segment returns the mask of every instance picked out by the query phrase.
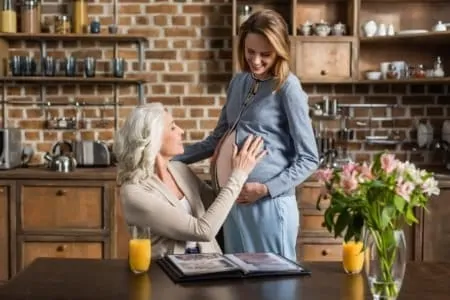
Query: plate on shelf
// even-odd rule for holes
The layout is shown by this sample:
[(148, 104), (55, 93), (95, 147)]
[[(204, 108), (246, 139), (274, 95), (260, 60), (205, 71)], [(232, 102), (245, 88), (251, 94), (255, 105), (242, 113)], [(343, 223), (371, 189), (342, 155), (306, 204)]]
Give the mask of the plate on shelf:
[(423, 29), (417, 29), (413, 30), (405, 30), (399, 31), (395, 34), (399, 35), (403, 35), (418, 34), (428, 33), (430, 31)]

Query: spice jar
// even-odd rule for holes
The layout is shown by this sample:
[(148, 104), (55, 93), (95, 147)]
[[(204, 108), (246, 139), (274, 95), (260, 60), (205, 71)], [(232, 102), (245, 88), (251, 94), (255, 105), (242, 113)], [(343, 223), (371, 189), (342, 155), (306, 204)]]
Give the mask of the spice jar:
[(58, 15), (60, 16), (56, 16), (55, 25), (55, 32), (59, 34), (67, 34), (71, 32), (71, 25), (69, 19), (69, 17), (65, 15)]
[(417, 78), (424, 78), (426, 77), (426, 73), (423, 64), (422, 66), (421, 64), (417, 66), (414, 70), (414, 76), (412, 77)]
[(386, 78), (389, 79), (398, 79), (399, 77), (399, 72), (397, 70), (396, 66), (393, 64), (389, 64), (388, 69), (386, 74)]
[(4, 0), (3, 3), (0, 13), (0, 19), (1, 21), (0, 26), (0, 30), (1, 32), (12, 33), (16, 33), (17, 31), (17, 19), (15, 7), (15, 2), (14, 4), (12, 0)]
[(38, 6), (38, 2), (35, 0), (27, 0), (22, 3), (21, 8), (21, 17), (20, 15), (21, 23), (21, 32), (26, 33), (40, 33), (40, 18)]

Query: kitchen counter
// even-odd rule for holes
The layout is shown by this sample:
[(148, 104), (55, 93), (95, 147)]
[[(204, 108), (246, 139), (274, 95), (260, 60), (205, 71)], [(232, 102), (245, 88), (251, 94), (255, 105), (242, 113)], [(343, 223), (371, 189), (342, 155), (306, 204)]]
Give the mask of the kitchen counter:
[[(116, 180), (116, 167), (113, 166), (104, 168), (78, 168), (74, 171), (69, 173), (65, 173), (53, 171), (43, 166), (35, 166), (37, 167), (19, 168), (8, 170), (0, 170), (0, 180), (19, 179), (36, 179), (75, 180)], [(441, 183), (450, 184), (450, 171), (441, 167), (429, 167), (431, 168), (424, 167), (427, 171), (435, 173), (435, 178)], [(194, 169), (194, 171), (202, 180), (209, 180), (211, 176), (207, 173), (204, 173), (203, 169)], [(317, 185), (318, 181), (312, 175), (303, 183), (307, 185)]]

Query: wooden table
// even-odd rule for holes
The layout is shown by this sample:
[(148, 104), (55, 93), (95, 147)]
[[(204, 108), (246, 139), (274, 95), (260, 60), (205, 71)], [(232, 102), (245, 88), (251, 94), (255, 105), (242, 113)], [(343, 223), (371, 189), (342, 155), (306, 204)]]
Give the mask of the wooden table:
[[(39, 258), (5, 285), (0, 287), (0, 300), (7, 300), (62, 300), (66, 299), (77, 300), (157, 300), (172, 299), (213, 300), (256, 299), (260, 300), (321, 299), (359, 300), (371, 298), (363, 275), (352, 276), (344, 274), (340, 264), (323, 262), (305, 264), (313, 273), (308, 277), (265, 279), (243, 279), (185, 284), (174, 284), (159, 267), (155, 262), (147, 276), (137, 276), (129, 272), (126, 260), (59, 259), (55, 258)], [(450, 298), (450, 264), (436, 263), (412, 263), (407, 266), (406, 276), (399, 299), (430, 299), (437, 300)], [(151, 284), (145, 286), (146, 282)]]

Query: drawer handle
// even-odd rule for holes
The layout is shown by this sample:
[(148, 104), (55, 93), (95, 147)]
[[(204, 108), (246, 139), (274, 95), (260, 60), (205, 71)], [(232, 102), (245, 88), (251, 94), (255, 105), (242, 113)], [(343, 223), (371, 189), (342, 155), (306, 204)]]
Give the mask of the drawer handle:
[(4, 193), (4, 189), (2, 188), (0, 188), (0, 193)]
[(57, 252), (62, 252), (66, 250), (67, 249), (67, 245), (59, 245), (56, 249)]
[(320, 74), (323, 76), (327, 75), (328, 72), (325, 70), (321, 70)]
[(324, 256), (327, 256), (329, 254), (329, 250), (325, 249), (323, 249), (321, 253), (323, 257)]
[(56, 193), (56, 195), (61, 196), (65, 195), (66, 193), (66, 191), (64, 190), (58, 190)]

